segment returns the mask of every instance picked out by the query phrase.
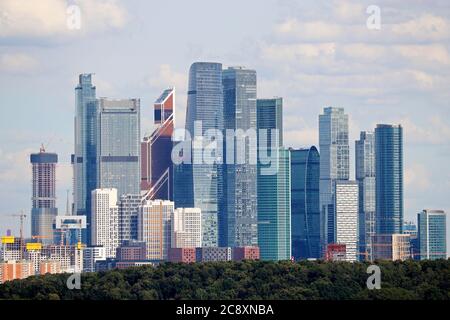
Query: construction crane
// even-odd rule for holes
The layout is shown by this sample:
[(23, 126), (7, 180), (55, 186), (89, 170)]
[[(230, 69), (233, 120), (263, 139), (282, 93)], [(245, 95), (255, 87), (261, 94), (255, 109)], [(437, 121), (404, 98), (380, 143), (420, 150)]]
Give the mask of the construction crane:
[(24, 219), (28, 216), (22, 212), (24, 211), (21, 211), (20, 213), (8, 215), (14, 217), (19, 217), (20, 219), (20, 247), (21, 259), (23, 258), (24, 244), (24, 236), (23, 229)]

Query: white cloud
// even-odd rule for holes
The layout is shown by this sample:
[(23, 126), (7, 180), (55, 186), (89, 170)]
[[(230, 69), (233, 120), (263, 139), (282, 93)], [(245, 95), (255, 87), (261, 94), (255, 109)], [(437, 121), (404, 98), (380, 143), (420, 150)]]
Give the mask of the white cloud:
[(414, 190), (419, 191), (426, 191), (432, 185), (431, 180), (431, 173), (424, 164), (415, 163), (410, 166), (406, 168), (404, 174), (405, 184), (405, 188)]
[(0, 55), (0, 71), (4, 72), (13, 73), (24, 73), (29, 72), (34, 70), (38, 67), (38, 63), (36, 59), (29, 55), (24, 53), (5, 53)]
[[(0, 3), (0, 38), (28, 38), (36, 37), (41, 38), (48, 37), (78, 35), (83, 34), (100, 31), (111, 28), (119, 28), (125, 25), (127, 15), (126, 11), (114, 0), (78, 0), (74, 1), (60, 0), (39, 0), (38, 6), (34, 1), (24, 0), (2, 0)], [(67, 25), (67, 21), (70, 16), (66, 9), (73, 4), (78, 5), (80, 9), (81, 27), (79, 30), (70, 30)]]

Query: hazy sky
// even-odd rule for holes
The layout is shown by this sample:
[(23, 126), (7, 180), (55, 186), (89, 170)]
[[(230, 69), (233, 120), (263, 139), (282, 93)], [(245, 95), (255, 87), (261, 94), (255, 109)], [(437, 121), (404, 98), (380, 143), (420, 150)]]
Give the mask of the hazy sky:
[[(152, 104), (167, 86), (175, 86), (177, 91), (177, 126), (184, 126), (186, 102), (187, 72), (193, 61), (216, 61), (228, 65), (239, 65), (258, 70), (258, 97), (283, 96), (284, 102), (285, 142), (287, 146), (300, 147), (318, 143), (318, 114), (328, 105), (345, 108), (350, 117), (352, 164), (354, 160), (354, 141), (362, 130), (372, 130), (377, 123), (400, 123), (404, 126), (405, 142), (405, 219), (415, 221), (417, 212), (424, 208), (450, 209), (450, 2), (446, 0), (373, 0), (369, 1), (267, 0), (114, 1), (100, 0), (67, 1), (63, 0), (0, 0), (0, 234), (10, 227), (16, 230), (18, 220), (7, 215), (23, 210), (28, 214), (31, 206), (31, 170), (28, 154), (38, 151), (42, 142), (50, 152), (58, 152), (60, 159), (57, 173), (58, 203), (61, 213), (65, 212), (66, 190), (71, 188), (72, 173), (69, 162), (73, 147), (74, 90), (78, 73), (93, 73), (98, 96), (117, 98), (141, 97), (142, 115), (142, 134), (152, 132)], [(366, 25), (369, 15), (366, 10), (369, 5), (377, 5), (381, 10), (381, 30), (369, 30)], [(74, 3), (80, 7), (81, 28), (72, 30), (67, 27), (67, 8)]]

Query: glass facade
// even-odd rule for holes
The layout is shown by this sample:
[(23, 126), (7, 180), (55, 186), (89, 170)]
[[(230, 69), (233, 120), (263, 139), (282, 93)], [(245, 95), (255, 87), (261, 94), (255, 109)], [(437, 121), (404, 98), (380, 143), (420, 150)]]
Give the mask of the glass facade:
[(373, 250), (371, 242), (376, 230), (375, 225), (375, 193), (375, 178), (375, 136), (373, 132), (360, 132), (360, 140), (355, 141), (356, 176), (359, 186), (359, 240), (360, 260), (373, 260), (372, 251)]
[[(81, 74), (79, 77), (79, 82), (75, 90), (75, 102), (76, 106), (75, 125), (75, 149), (73, 162), (74, 168), (74, 212), (78, 215), (86, 215), (88, 226), (91, 226), (91, 194), (92, 190), (96, 189), (97, 183), (96, 156), (97, 158), (96, 148), (97, 116), (96, 93), (96, 88), (92, 84), (92, 74)], [(90, 244), (90, 232), (83, 233), (83, 241)]]
[(320, 163), (320, 157), (317, 148), (314, 146), (308, 149), (290, 150), (291, 154), (291, 217), (292, 239), (292, 256), (297, 260), (312, 258), (321, 258), (320, 245), (320, 218), (319, 195)]
[(401, 234), (403, 227), (404, 206), (403, 199), (403, 128), (399, 125), (385, 125), (381, 124), (375, 129), (376, 171), (376, 222), (377, 234)]
[(420, 256), (420, 260), (428, 259), (432, 260), (441, 259), (447, 259), (446, 220), (446, 213), (441, 210), (424, 210), (418, 214), (418, 232)]
[(218, 63), (197, 62), (191, 65), (189, 75), (188, 95), (186, 121), (186, 128), (193, 140), (191, 144), (192, 148), (191, 158), (186, 160), (190, 162), (175, 166), (174, 199), (177, 207), (193, 207), (201, 209), (202, 217), (203, 246), (213, 247), (218, 245), (218, 223), (219, 205), (224, 201), (218, 198), (223, 196), (223, 183), (222, 149), (215, 150), (216, 154), (211, 154), (215, 161), (205, 163), (203, 158), (205, 147), (212, 143), (213, 138), (207, 139), (208, 130), (213, 129), (223, 131), (223, 99), (222, 76), (222, 65)]
[[(256, 71), (239, 68), (229, 68), (223, 72), (224, 118), (224, 122), (227, 135), (224, 157), (227, 161), (224, 165), (223, 194), (222, 198), (224, 202), (219, 217), (219, 245), (223, 247), (233, 247), (256, 246), (258, 241), (257, 234), (257, 196), (256, 135)], [(228, 144), (228, 133), (230, 133), (233, 140)]]
[(103, 98), (98, 100), (98, 120), (97, 143), (98, 183), (98, 188), (115, 188), (118, 192), (118, 197), (125, 194), (139, 194), (140, 190), (140, 101), (135, 99), (123, 100), (108, 100)]
[(336, 180), (349, 180), (349, 138), (348, 115), (344, 113), (344, 108), (326, 107), (322, 115), (319, 116), (319, 134), (320, 156), (320, 187), (321, 233), (321, 249), (323, 254), (327, 243), (333, 243), (335, 211), (334, 206), (334, 189)]
[[(287, 260), (291, 259), (291, 194), (290, 151), (282, 147), (282, 98), (276, 98), (274, 99), (257, 99), (258, 153), (257, 202), (258, 210), (258, 245), (260, 249), (260, 258), (263, 260)], [(270, 155), (273, 162), (267, 163), (261, 161), (261, 153), (266, 153)], [(270, 174), (265, 169), (270, 166), (274, 166), (276, 170)], [(274, 130), (278, 133), (278, 137), (274, 137), (266, 130)], [(268, 141), (264, 141), (261, 135), (265, 132), (267, 133)]]

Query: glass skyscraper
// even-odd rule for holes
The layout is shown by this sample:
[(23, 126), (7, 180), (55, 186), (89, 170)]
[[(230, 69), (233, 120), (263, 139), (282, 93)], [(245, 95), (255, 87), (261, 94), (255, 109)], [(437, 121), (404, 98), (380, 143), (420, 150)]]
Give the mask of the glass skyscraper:
[(375, 136), (373, 132), (367, 132), (365, 131), (360, 133), (360, 140), (355, 141), (356, 176), (359, 186), (359, 249), (361, 254), (360, 259), (372, 261), (372, 245), (371, 240), (376, 231), (375, 226), (375, 169)]
[(118, 197), (128, 194), (140, 194), (140, 101), (136, 99), (112, 100), (102, 98), (98, 100), (98, 123), (97, 140), (98, 188), (113, 188), (117, 189)]
[[(75, 90), (75, 102), (76, 106), (75, 115), (75, 150), (73, 158), (74, 172), (74, 212), (78, 215), (86, 215), (88, 227), (91, 225), (91, 191), (97, 188), (97, 167), (96, 163), (97, 157), (96, 145), (97, 131), (97, 120), (96, 89), (92, 84), (92, 74), (81, 74), (79, 77), (79, 82)], [(84, 234), (85, 241), (90, 244), (90, 232)]]
[(320, 219), (319, 196), (320, 164), (320, 157), (317, 148), (313, 147), (306, 149), (290, 150), (291, 156), (291, 218), (292, 240), (292, 256), (296, 260), (321, 257), (320, 244)]
[[(258, 244), (260, 248), (260, 256), (262, 260), (287, 260), (291, 258), (291, 194), (290, 151), (282, 147), (282, 98), (276, 98), (274, 99), (265, 99), (257, 100), (258, 155), (258, 173), (257, 186), (258, 208)], [(267, 130), (272, 130), (278, 134), (273, 135)], [(272, 161), (267, 162), (268, 158)]]
[(256, 71), (239, 68), (229, 68), (223, 71), (224, 121), (226, 133), (226, 142), (224, 156), (225, 162), (224, 166), (223, 193), (224, 202), (219, 217), (219, 245), (225, 247), (257, 246), (258, 241), (257, 234), (257, 172), (256, 159), (257, 155), (256, 116), (256, 80), (257, 82)]
[(447, 259), (446, 222), (446, 213), (442, 210), (424, 210), (418, 214), (418, 233), (420, 256), (420, 260), (431, 259), (429, 260), (443, 259)]
[(376, 167), (376, 224), (377, 234), (401, 234), (403, 230), (404, 205), (403, 200), (403, 128), (399, 125), (378, 124), (376, 128), (375, 133), (375, 149), (376, 155), (375, 159)]
[(326, 107), (322, 115), (319, 116), (319, 134), (320, 156), (320, 199), (321, 221), (321, 249), (323, 254), (327, 243), (333, 243), (334, 235), (335, 232), (334, 227), (335, 212), (334, 207), (334, 190), (336, 180), (349, 180), (349, 138), (348, 115), (344, 113), (344, 108)]
[[(185, 128), (192, 138), (192, 153), (190, 157), (183, 155), (189, 163), (177, 164), (174, 169), (174, 198), (176, 207), (193, 207), (202, 209), (202, 216), (203, 246), (210, 247), (218, 246), (218, 221), (219, 207), (223, 200), (218, 198), (223, 196), (223, 171), (222, 158), (223, 148), (219, 148), (209, 151), (205, 149), (212, 143), (214, 139), (212, 130), (223, 132), (223, 99), (222, 76), (222, 65), (219, 63), (197, 62), (191, 65), (189, 73), (188, 98), (187, 105), (186, 124)], [(207, 152), (213, 161), (204, 162), (204, 156)]]

